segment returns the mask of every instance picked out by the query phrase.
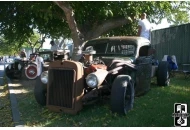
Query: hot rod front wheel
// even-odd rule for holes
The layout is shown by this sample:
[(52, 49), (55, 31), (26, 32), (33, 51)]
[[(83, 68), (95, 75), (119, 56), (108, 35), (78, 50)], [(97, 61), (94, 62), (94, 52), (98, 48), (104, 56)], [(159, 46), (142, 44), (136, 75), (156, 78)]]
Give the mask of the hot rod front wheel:
[(134, 98), (134, 86), (130, 79), (131, 79), (130, 76), (126, 75), (120, 75), (116, 77), (113, 83), (111, 91), (111, 111), (115, 113), (122, 114), (126, 114), (129, 110), (133, 108)]
[(47, 90), (46, 85), (41, 82), (40, 76), (38, 76), (36, 80), (35, 88), (34, 89), (34, 94), (35, 98), (38, 103), (39, 104), (43, 106), (47, 105), (46, 104), (46, 96)]

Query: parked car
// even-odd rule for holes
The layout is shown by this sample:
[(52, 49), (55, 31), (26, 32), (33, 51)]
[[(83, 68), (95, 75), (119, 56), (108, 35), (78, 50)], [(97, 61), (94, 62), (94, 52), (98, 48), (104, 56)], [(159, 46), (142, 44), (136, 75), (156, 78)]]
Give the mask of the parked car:
[(37, 63), (37, 57), (42, 57), (42, 58), (45, 63), (47, 62), (51, 62), (49, 61), (53, 60), (53, 52), (51, 51), (42, 51), (44, 52), (39, 52), (30, 54), (30, 56), (28, 64), (25, 66), (24, 71), (26, 78), (31, 80), (36, 79), (38, 74)]
[(9, 77), (11, 79), (15, 78), (24, 79), (29, 79), (31, 80), (36, 79), (37, 75), (37, 64), (36, 59), (37, 55), (43, 58), (45, 64), (51, 61), (53, 61), (53, 53), (55, 52), (49, 51), (45, 51), (43, 52), (39, 52), (36, 54), (31, 54), (29, 59), (23, 58), (14, 58), (14, 61), (10, 64), (7, 66), (5, 71), (8, 78)]
[(5, 70), (5, 72), (8, 78), (12, 79), (15, 78), (22, 78), (24, 73), (23, 72), (24, 68), (27, 64), (28, 61), (26, 60), (28, 59), (14, 58), (13, 62), (8, 65)]
[(48, 109), (58, 112), (63, 112), (72, 114), (76, 114), (78, 112), (82, 109), (84, 105), (90, 104), (95, 102), (106, 96), (110, 97), (110, 107), (112, 112), (121, 114), (125, 114), (133, 108), (134, 101), (134, 97), (143, 95), (150, 90), (151, 77), (157, 76), (157, 81), (159, 86), (165, 86), (169, 85), (169, 72), (170, 70), (167, 62), (163, 62), (161, 61), (158, 65), (153, 55), (155, 51), (151, 47), (150, 41), (141, 37), (127, 37), (115, 37), (103, 38), (91, 40), (83, 44), (83, 55), (79, 62), (70, 60), (61, 60), (50, 62), (48, 68), (42, 72), (40, 76), (37, 78), (34, 90), (35, 100), (41, 105), (46, 105)]

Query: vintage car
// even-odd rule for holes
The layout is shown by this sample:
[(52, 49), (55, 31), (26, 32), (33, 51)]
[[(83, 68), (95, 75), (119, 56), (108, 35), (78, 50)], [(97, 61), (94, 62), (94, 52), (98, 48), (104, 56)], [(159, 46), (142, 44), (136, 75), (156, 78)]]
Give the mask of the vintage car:
[(150, 41), (141, 37), (125, 36), (127, 37), (116, 37), (102, 38), (91, 40), (83, 44), (83, 49), (82, 53), (83, 55), (79, 62), (70, 60), (60, 60), (51, 62), (46, 70), (42, 72), (40, 76), (37, 78), (34, 90), (35, 100), (41, 105), (46, 105), (48, 109), (58, 112), (63, 112), (71, 114), (75, 114), (81, 110), (84, 105), (90, 104), (100, 100), (104, 97), (110, 97), (110, 106), (112, 112), (121, 114), (125, 114), (133, 108), (134, 100), (134, 96), (139, 96), (144, 94), (150, 90), (151, 78), (157, 75), (157, 81), (159, 86), (164, 86), (169, 85), (169, 72), (170, 70), (167, 62), (163, 62), (161, 61), (158, 65), (156, 60), (153, 55), (155, 51), (151, 47)]
[(38, 56), (42, 57), (45, 64), (50, 62), (53, 61), (53, 56), (55, 52), (49, 51), (42, 51), (44, 52), (40, 52), (31, 54), (30, 55), (29, 59), (23, 58), (14, 58), (14, 59), (13, 63), (9, 64), (6, 68), (6, 72), (5, 70), (7, 77), (9, 77), (11, 79), (15, 78), (24, 79), (29, 79), (31, 80), (36, 79), (37, 75), (37, 68), (36, 57)]
[(6, 76), (11, 79), (15, 78), (19, 78), (19, 79), (23, 77), (23, 71), (25, 66), (27, 66), (28, 62), (29, 61), (25, 58), (14, 58), (13, 62), (8, 65), (5, 70)]

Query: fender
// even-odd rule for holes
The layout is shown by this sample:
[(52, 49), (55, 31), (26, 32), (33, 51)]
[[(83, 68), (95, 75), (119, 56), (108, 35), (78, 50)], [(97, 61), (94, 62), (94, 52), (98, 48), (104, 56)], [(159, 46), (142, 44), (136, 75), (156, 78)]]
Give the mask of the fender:
[(41, 76), (40, 75), (42, 72), (42, 66), (44, 63), (43, 58), (39, 56), (36, 57), (37, 71), (37, 76)]

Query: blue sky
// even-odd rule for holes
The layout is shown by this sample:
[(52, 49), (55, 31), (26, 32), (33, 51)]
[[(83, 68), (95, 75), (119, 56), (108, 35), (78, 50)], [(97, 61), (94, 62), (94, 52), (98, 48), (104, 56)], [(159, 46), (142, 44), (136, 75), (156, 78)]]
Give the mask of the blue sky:
[(166, 18), (164, 18), (163, 20), (162, 18), (161, 24), (155, 25), (157, 24), (152, 24), (153, 28), (153, 29), (157, 29), (166, 28), (170, 26), (170, 24), (168, 23)]
[(45, 43), (44, 43), (42, 48), (45, 49), (50, 49), (51, 47), (50, 43), (51, 39), (45, 39)]

